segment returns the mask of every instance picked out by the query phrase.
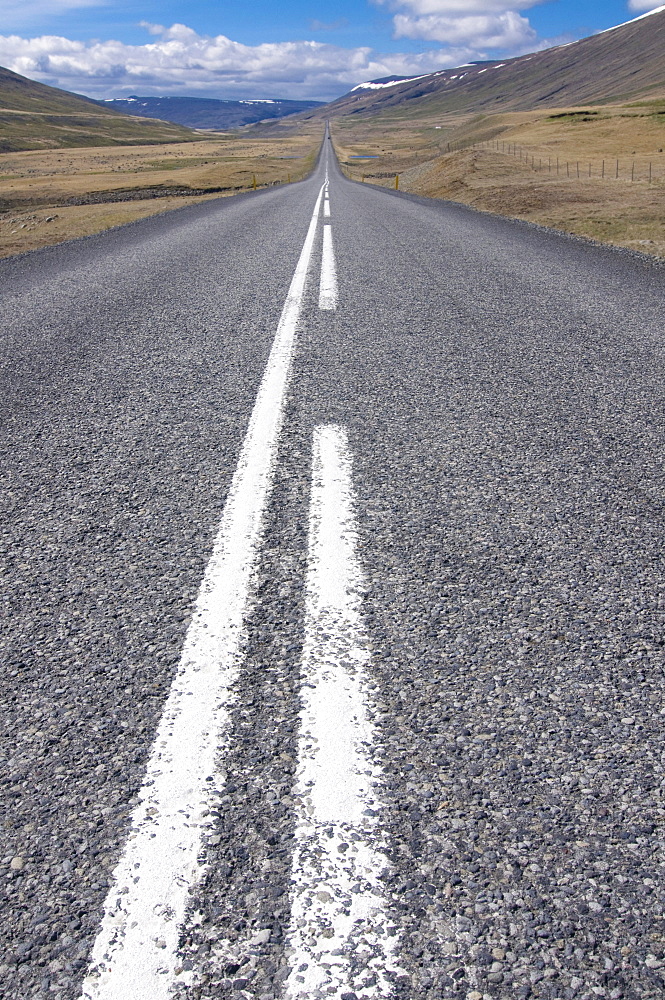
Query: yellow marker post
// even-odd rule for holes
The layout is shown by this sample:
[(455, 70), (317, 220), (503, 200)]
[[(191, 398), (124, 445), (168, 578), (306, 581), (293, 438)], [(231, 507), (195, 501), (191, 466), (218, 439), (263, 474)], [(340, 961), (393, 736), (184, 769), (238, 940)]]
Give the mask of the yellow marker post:
[(395, 177), (395, 190), (398, 190), (399, 188), (399, 175), (396, 174)]
[(252, 181), (252, 186), (253, 190), (256, 190), (257, 188), (256, 178), (254, 174), (253, 176)]

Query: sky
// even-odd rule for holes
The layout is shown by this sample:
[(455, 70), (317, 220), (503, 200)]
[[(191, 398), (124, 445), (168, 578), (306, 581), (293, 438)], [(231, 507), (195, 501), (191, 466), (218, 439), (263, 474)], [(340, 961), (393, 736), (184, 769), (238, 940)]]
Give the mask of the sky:
[(132, 95), (193, 96), (223, 99), (281, 98), (329, 101), (361, 82), (392, 75), (413, 76), (477, 60), (515, 56), (581, 38), (629, 20), (660, 6), (650, 0), (327, 0), (292, 0), (286, 3), (271, 0), (23, 0), (0, 0), (0, 65), (35, 80), (98, 99), (110, 99)]

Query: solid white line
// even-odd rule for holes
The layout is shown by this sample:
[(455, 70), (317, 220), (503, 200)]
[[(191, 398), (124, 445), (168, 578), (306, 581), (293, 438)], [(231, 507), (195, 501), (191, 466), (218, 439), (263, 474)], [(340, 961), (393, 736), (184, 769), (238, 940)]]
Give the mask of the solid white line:
[(226, 503), (214, 548), (203, 579), (177, 672), (160, 722), (125, 849), (116, 868), (81, 996), (98, 1000), (166, 1000), (175, 984), (188, 984), (188, 974), (179, 969), (178, 942), (190, 895), (205, 873), (201, 838), (208, 828), (211, 803), (224, 783), (218, 760), (227, 738), (233, 684), (241, 663), (246, 615), (252, 594), (252, 579), (261, 539), (264, 512), (271, 485), (296, 332), (320, 209), (321, 189), (286, 300)]
[(321, 268), (319, 300), (319, 308), (323, 310), (335, 310), (337, 306), (338, 296), (336, 268), (330, 224), (324, 224), (323, 233)]
[(387, 867), (377, 815), (381, 807), (377, 787), (382, 772), (371, 760), (375, 731), (367, 711), (364, 668), (370, 654), (361, 616), (363, 577), (358, 557), (350, 458), (345, 430), (334, 425), (315, 428), (309, 534), (305, 635), (303, 657), (298, 771), (294, 795), (296, 802), (296, 841), (292, 871), (292, 910), (286, 950), (291, 970), (285, 985), (285, 1000), (329, 996), (338, 998), (348, 991), (365, 1000), (391, 996), (391, 975), (404, 975), (396, 960), (398, 937), (388, 914), (381, 879)]

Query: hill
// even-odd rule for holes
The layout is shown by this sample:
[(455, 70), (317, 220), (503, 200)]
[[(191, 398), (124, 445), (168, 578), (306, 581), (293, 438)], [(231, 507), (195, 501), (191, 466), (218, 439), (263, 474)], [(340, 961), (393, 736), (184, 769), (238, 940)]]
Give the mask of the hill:
[(349, 93), (307, 116), (332, 118), (372, 116), (382, 112), (407, 113), (412, 118), (419, 114), (462, 112), (481, 113), (528, 110), (550, 107), (578, 106), (588, 102), (599, 104), (657, 96), (665, 93), (665, 10), (664, 6), (651, 13), (583, 40), (512, 59), (472, 64), (409, 79), (385, 78), (360, 84)]
[(91, 146), (149, 144), (195, 140), (199, 137), (183, 126), (155, 120), (148, 116), (141, 118), (121, 114), (113, 109), (101, 106), (95, 101), (30, 80), (0, 66), (0, 152), (10, 152), (23, 150)]
[(197, 129), (226, 130), (268, 119), (281, 118), (285, 116), (321, 107), (321, 102), (311, 101), (269, 100), (221, 100), (185, 97), (149, 97), (131, 96), (126, 99), (117, 99), (100, 102), (104, 106), (128, 115), (159, 119)]
[(388, 78), (366, 82), (316, 114), (325, 114), (331, 121), (333, 141), (344, 171), (350, 178), (424, 196), (447, 199), (665, 259), (665, 6), (634, 20), (577, 42), (503, 62), (477, 63), (408, 80)]

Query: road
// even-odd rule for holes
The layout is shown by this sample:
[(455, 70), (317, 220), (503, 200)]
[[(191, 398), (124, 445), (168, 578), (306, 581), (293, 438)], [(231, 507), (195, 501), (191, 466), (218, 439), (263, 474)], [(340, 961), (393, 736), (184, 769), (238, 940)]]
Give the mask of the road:
[(0, 994), (14, 1000), (161, 1000), (165, 998), (436, 1000), (443, 998), (650, 998), (665, 995), (665, 893), (663, 877), (663, 505), (665, 269), (647, 259), (465, 209), (348, 182), (326, 142), (314, 175), (303, 183), (199, 205), (0, 264), (2, 443), (2, 854)]

